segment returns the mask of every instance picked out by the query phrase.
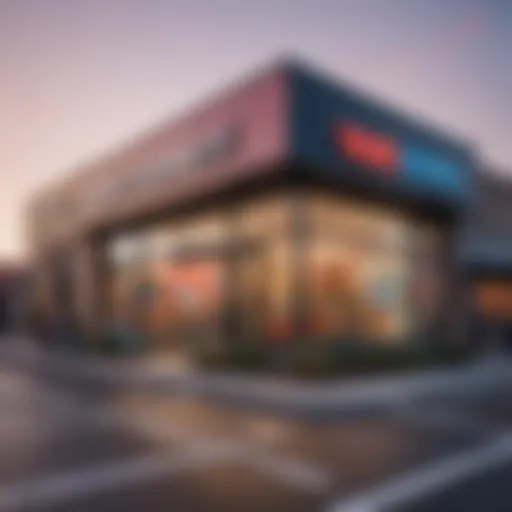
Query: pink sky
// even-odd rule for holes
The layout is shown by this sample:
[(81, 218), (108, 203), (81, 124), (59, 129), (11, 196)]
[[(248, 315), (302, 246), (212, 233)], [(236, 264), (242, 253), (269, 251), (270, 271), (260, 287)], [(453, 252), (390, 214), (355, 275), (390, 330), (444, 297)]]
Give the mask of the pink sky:
[(512, 119), (509, 96), (512, 85), (512, 66), (507, 48), (512, 48), (512, 9), (497, 0), (295, 0), (262, 0), (252, 3), (235, 0), (1, 0), (0, 5), (0, 60), (2, 80), (0, 87), (0, 165), (2, 180), (0, 191), (0, 255), (23, 255), (23, 209), (30, 192), (166, 116), (173, 116), (188, 105), (276, 55), (292, 51), (313, 60), (339, 75), (417, 114), (423, 114), (441, 126), (476, 141), (485, 159), (497, 166), (512, 169), (510, 142)]

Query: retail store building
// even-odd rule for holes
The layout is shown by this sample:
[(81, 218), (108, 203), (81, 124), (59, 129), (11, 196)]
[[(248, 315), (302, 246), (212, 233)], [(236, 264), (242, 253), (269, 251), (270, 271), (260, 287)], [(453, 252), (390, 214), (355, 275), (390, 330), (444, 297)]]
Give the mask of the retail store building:
[(151, 350), (181, 350), (194, 343), (255, 342), (288, 343), (299, 338), (352, 339), (380, 342), (408, 342), (431, 329), (448, 330), (457, 289), (456, 233), (472, 200), (473, 154), (468, 144), (339, 83), (300, 62), (281, 62), (229, 88), (176, 121), (163, 124), (120, 149), (73, 173), (70, 178), (36, 196), (30, 208), (31, 246), (37, 274), (37, 299), (39, 306), (62, 322), (73, 322), (96, 334), (109, 325), (127, 325), (144, 334), (144, 345)]

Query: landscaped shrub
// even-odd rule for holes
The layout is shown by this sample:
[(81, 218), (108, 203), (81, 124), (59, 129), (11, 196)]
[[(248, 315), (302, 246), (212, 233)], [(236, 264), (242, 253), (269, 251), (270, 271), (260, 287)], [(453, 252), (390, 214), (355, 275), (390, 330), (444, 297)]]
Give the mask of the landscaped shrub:
[(383, 344), (356, 342), (346, 343), (316, 343), (312, 342), (298, 347), (291, 358), (290, 370), (294, 375), (306, 377), (321, 377), (344, 376), (363, 374), (377, 374), (387, 372), (403, 371), (463, 362), (469, 360), (473, 354), (468, 346), (448, 344), (428, 346), (420, 346), (412, 344)]
[(135, 354), (140, 350), (141, 344), (141, 337), (135, 330), (122, 326), (113, 326), (108, 328), (100, 340), (100, 348), (104, 354), (112, 356), (127, 356)]
[(266, 346), (259, 344), (241, 344), (236, 345), (234, 344), (230, 345), (210, 346), (206, 345), (193, 350), (190, 355), (194, 363), (201, 368), (216, 369), (249, 371), (266, 370), (270, 369), (270, 362), (271, 356)]
[(329, 378), (365, 374), (376, 374), (412, 370), (443, 365), (451, 365), (469, 360), (474, 353), (468, 345), (443, 343), (428, 344), (368, 342), (317, 340), (304, 340), (287, 345), (285, 350), (278, 353), (265, 343), (255, 344), (236, 344), (212, 347), (202, 346), (191, 355), (194, 362), (201, 368), (229, 371), (273, 371), (276, 367), (276, 359), (279, 354), (279, 371), (302, 378)]
[(327, 377), (334, 376), (337, 372), (337, 363), (332, 346), (312, 342), (302, 342), (291, 349), (288, 365), (289, 372), (295, 375), (305, 377)]

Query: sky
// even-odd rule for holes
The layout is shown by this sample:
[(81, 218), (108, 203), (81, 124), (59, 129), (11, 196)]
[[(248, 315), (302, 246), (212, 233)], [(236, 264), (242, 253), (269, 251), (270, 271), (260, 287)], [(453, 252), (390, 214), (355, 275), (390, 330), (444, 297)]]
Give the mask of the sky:
[(24, 256), (24, 208), (32, 192), (166, 117), (173, 117), (201, 98), (265, 62), (287, 54), (298, 55), (414, 114), (424, 116), (440, 126), (475, 142), (485, 162), (512, 175), (512, 56), (512, 0), (256, 0), (27, 0), (0, 0), (0, 258)]

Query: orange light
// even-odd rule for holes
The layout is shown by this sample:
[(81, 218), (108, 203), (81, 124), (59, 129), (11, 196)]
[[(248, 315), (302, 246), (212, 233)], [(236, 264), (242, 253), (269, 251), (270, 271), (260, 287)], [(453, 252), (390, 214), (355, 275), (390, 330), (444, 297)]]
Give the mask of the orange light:
[(480, 312), (487, 317), (512, 318), (512, 283), (505, 281), (484, 281), (477, 284), (475, 290), (475, 298), (477, 307)]

